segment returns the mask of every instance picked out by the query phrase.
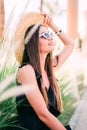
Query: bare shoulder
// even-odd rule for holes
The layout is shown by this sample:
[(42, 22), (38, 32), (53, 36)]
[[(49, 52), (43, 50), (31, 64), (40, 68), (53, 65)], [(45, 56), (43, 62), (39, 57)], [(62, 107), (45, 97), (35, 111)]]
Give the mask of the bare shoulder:
[(32, 66), (28, 64), (26, 65), (25, 65), (19, 69), (19, 73), (24, 73), (29, 72), (30, 73), (34, 73), (34, 70)]
[(29, 65), (25, 65), (21, 68), (19, 68), (17, 78), (20, 83), (30, 83), (30, 80), (32, 83), (32, 80), (35, 80), (35, 74), (34, 70), (32, 66), (28, 64)]

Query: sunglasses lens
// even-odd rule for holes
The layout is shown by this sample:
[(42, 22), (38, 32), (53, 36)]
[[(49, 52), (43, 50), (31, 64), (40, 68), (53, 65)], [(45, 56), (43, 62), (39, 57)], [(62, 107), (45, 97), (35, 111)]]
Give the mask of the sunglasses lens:
[(51, 32), (45, 32), (41, 34), (40, 37), (42, 37), (48, 39), (53, 38), (53, 33)]

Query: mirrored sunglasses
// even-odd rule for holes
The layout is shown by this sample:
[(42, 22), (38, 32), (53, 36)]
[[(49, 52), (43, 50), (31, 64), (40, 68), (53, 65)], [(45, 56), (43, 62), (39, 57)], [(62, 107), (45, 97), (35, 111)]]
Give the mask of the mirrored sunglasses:
[(44, 32), (39, 35), (40, 38), (50, 39), (53, 38), (53, 33), (48, 31), (49, 32)]

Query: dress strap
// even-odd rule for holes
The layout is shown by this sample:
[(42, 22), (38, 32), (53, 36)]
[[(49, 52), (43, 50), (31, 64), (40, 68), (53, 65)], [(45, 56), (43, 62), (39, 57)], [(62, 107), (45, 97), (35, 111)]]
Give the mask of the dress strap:
[[(40, 79), (42, 77), (40, 73), (36, 70), (34, 69), (37, 80), (39, 78)], [(22, 68), (23, 66), (28, 65), (28, 63), (24, 63), (20, 65), (19, 68)]]
[(20, 65), (19, 68), (21, 68), (29, 63), (24, 63)]
[(42, 77), (40, 73), (35, 70), (35, 74), (37, 79), (39, 78), (40, 79)]

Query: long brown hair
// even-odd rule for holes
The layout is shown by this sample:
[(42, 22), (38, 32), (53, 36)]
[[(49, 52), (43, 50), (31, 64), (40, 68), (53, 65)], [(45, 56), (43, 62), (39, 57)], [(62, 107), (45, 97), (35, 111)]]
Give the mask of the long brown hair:
[[(41, 26), (44, 26), (42, 25), (38, 25), (37, 29), (36, 29), (31, 37), (27, 42), (27, 44), (25, 44), (24, 55), (23, 53), (22, 65), (23, 63), (27, 63), (31, 64), (34, 69), (39, 72), (40, 75), (41, 73), (40, 63), (39, 48), (38, 44), (39, 38), (39, 30)], [(50, 82), (52, 89), (53, 89), (56, 100), (56, 103), (59, 111), (61, 112), (63, 107), (62, 106), (62, 101), (60, 92), (60, 88), (59, 87), (56, 79), (53, 74), (52, 65), (51, 55), (53, 54), (49, 53), (46, 58), (45, 67), (46, 73), (47, 71), (48, 78)], [(43, 96), (47, 106), (48, 106), (48, 99), (47, 95), (46, 90), (43, 83), (42, 78), (41, 79), (41, 92)], [(29, 34), (32, 29), (35, 25), (30, 26), (28, 29), (27, 28), (24, 38), (25, 40), (26, 38)]]

